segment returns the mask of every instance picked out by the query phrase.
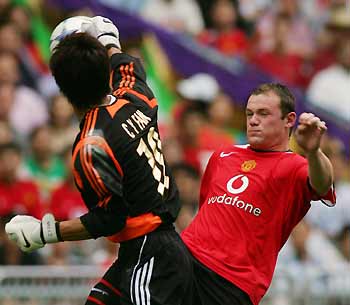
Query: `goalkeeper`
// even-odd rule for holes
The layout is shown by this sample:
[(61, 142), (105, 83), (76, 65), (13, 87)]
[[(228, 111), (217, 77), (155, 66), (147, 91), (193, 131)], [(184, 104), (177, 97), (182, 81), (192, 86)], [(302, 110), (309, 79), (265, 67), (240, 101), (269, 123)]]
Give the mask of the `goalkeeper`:
[[(104, 236), (115, 242), (120, 243), (119, 257), (93, 289), (88, 297), (86, 304), (163, 304), (184, 305), (191, 304), (192, 288), (191, 257), (172, 225), (178, 214), (180, 206), (178, 195), (178, 191), (162, 153), (157, 123), (157, 102), (146, 82), (146, 76), (139, 60), (121, 52), (118, 30), (109, 19), (98, 16), (93, 18), (85, 33), (75, 33), (63, 38), (54, 49), (50, 61), (50, 68), (60, 89), (69, 100), (81, 122), (80, 131), (73, 146), (72, 160), (75, 182), (90, 212), (79, 218), (61, 222), (56, 222), (52, 214), (46, 214), (41, 221), (30, 216), (20, 215), (14, 217), (6, 226), (7, 235), (25, 252), (30, 252), (51, 243), (98, 238)], [(111, 85), (114, 94), (109, 95)]]

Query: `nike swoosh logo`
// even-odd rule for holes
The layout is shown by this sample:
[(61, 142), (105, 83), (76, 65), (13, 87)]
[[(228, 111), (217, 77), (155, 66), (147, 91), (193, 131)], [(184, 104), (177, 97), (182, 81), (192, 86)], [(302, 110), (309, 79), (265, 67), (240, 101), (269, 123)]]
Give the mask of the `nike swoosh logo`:
[(25, 247), (26, 248), (30, 248), (31, 246), (31, 245), (25, 236), (23, 232), (23, 230), (21, 230), (22, 235), (25, 242), (24, 248)]
[(230, 156), (231, 155), (235, 153), (236, 152), (231, 152), (227, 153), (221, 152), (220, 155), (221, 158)]

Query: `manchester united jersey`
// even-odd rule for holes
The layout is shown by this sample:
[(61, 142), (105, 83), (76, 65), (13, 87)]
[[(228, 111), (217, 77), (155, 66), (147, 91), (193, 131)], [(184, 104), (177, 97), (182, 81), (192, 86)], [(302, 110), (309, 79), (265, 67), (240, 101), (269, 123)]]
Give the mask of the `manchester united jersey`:
[[(225, 150), (215, 152), (210, 159), (202, 180), (200, 196), (200, 208), (198, 214), (190, 225), (182, 234), (182, 238), (194, 256), (205, 265), (247, 293), (250, 297), (252, 302), (256, 305), (264, 295), (271, 281), (278, 253), (295, 226), (303, 217), (310, 207), (310, 201), (319, 198), (311, 188), (308, 179), (308, 168), (306, 159), (292, 152), (258, 152), (253, 150), (248, 146), (232, 146)], [(335, 204), (335, 195), (331, 189), (324, 198)]]

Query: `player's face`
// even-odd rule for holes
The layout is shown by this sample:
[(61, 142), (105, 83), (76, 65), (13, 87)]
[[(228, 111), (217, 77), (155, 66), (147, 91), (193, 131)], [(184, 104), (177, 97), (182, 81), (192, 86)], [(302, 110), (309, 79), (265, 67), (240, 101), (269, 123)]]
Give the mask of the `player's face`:
[(247, 136), (248, 142), (253, 149), (265, 150), (282, 151), (288, 149), (289, 129), (292, 126), (289, 117), (283, 118), (280, 106), (280, 98), (273, 92), (267, 92), (267, 93), (256, 95), (251, 95), (248, 101), (246, 109)]

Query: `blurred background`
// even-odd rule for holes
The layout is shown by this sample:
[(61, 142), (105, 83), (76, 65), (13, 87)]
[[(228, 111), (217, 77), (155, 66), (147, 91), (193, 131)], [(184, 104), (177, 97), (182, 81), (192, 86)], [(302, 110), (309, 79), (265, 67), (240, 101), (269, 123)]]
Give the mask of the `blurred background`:
[[(0, 305), (35, 304), (82, 304), (96, 280), (117, 257), (118, 246), (105, 239), (50, 245), (32, 254), (23, 254), (5, 236), (4, 225), (14, 214), (28, 214), (39, 217), (50, 210), (59, 221), (83, 215), (86, 209), (74, 185), (70, 166), (71, 146), (79, 127), (71, 107), (60, 93), (48, 69), (50, 32), (61, 20), (74, 15), (103, 15), (114, 21), (120, 30), (121, 41), (124, 51), (142, 59), (149, 82), (159, 102), (160, 131), (163, 143), (163, 151), (179, 186), (182, 206), (175, 228), (180, 232), (190, 223), (198, 208), (198, 198), (201, 176), (211, 153), (222, 145), (245, 143), (245, 123), (244, 106), (250, 91), (261, 83), (277, 81), (290, 86), (297, 99), (297, 112), (312, 111), (328, 123), (328, 132), (322, 144), (323, 149), (334, 164), (336, 178), (337, 206), (331, 209), (318, 202), (313, 202), (310, 212), (297, 227), (281, 252), (272, 285), (262, 304), (280, 305), (309, 304), (350, 305), (350, 13), (350, 1), (340, 0), (88, 0), (0, 0)], [(303, 154), (291, 138), (293, 150)]]

